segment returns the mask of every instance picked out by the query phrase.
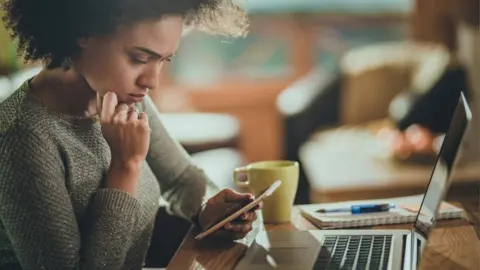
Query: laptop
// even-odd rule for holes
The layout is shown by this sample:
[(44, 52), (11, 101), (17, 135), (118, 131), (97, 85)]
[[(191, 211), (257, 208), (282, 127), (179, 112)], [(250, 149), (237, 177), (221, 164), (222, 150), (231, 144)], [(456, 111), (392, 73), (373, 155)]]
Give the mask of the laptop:
[(442, 144), (417, 216), (411, 230), (390, 229), (386, 230), (363, 230), (359, 229), (345, 230), (271, 231), (262, 231), (257, 234), (255, 240), (247, 250), (244, 256), (238, 263), (235, 269), (294, 269), (298, 270), (309, 269), (371, 269), (412, 270), (417, 269), (429, 235), (434, 226), (436, 213), (450, 186), (450, 177), (462, 139), (471, 120), (471, 113), (463, 93), (461, 93), (451, 122)]

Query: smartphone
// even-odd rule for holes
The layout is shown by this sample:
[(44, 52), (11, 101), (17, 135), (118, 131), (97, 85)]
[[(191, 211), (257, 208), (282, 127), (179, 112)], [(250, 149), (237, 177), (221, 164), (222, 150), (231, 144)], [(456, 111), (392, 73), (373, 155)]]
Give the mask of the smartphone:
[(253, 201), (248, 204), (237, 211), (229, 215), (225, 218), (219, 222), (211, 226), (207, 229), (195, 237), (195, 240), (199, 240), (204, 238), (209, 235), (215, 232), (227, 224), (227, 223), (232, 221), (251, 209), (255, 207), (267, 197), (271, 195), (281, 184), (281, 180), (277, 180), (269, 187), (264, 191)]

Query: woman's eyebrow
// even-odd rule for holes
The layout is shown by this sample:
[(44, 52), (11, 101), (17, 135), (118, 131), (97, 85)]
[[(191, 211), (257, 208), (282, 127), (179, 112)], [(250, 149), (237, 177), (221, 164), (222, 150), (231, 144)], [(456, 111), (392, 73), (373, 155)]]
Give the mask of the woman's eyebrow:
[(158, 58), (162, 59), (165, 58), (171, 57), (175, 55), (175, 52), (167, 56), (164, 56), (147, 48), (141, 47), (133, 47), (136, 49), (152, 56)]

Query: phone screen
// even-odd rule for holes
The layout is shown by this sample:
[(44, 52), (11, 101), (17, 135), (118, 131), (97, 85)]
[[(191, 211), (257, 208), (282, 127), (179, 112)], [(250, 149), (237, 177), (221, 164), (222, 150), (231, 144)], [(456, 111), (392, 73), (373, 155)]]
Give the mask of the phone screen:
[(232, 221), (240, 216), (244, 213), (255, 207), (265, 198), (269, 196), (281, 185), (281, 181), (278, 180), (260, 194), (255, 200), (245, 205), (239, 204), (235, 206), (240, 208), (238, 209), (233, 209), (226, 214), (226, 215), (219, 219), (219, 221), (210, 226), (206, 230), (195, 237), (196, 240), (201, 239), (216, 231), (229, 222)]

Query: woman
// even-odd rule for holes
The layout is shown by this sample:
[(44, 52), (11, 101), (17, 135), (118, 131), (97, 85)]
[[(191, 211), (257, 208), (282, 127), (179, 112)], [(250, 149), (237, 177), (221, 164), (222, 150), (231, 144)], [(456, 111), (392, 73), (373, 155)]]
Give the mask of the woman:
[[(232, 204), (243, 204), (252, 200), (252, 195), (223, 190), (208, 200), (207, 187), (209, 183), (202, 172), (191, 164), (185, 152), (167, 134), (147, 93), (156, 90), (162, 65), (173, 57), (185, 25), (196, 27), (216, 33), (233, 36), (244, 35), (247, 24), (244, 12), (229, 0), (94, 0), (75, 1), (54, 0), (7, 0), (4, 4), (6, 25), (18, 40), (20, 49), (26, 60), (42, 60), (46, 67), (36, 76), (29, 80), (0, 105), (0, 269), (141, 269), (150, 243), (160, 196), (169, 201), (171, 212), (203, 228), (207, 227)], [(217, 235), (232, 239), (242, 238), (250, 231), (256, 216), (253, 210), (225, 227)]]

